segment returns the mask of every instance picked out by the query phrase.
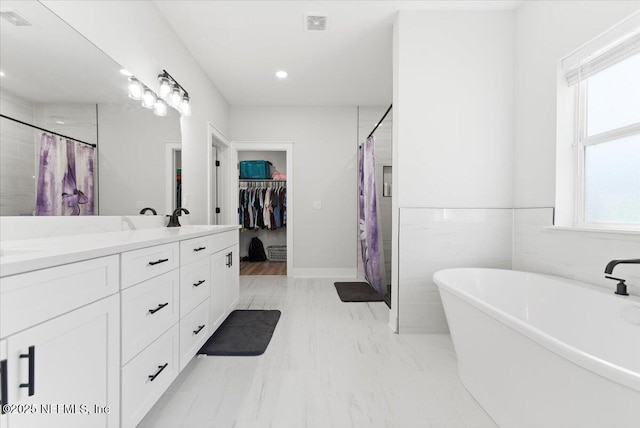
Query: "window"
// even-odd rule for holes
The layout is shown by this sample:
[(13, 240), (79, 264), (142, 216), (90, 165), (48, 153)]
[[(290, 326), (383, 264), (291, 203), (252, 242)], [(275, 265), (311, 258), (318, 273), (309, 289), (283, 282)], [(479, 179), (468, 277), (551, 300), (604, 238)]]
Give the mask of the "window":
[(579, 81), (577, 96), (577, 165), (576, 225), (601, 227), (627, 225), (640, 227), (640, 54), (635, 54)]
[(640, 230), (640, 11), (624, 20), (562, 59), (560, 64), (565, 83), (558, 86), (558, 143), (556, 147), (556, 225), (583, 228)]

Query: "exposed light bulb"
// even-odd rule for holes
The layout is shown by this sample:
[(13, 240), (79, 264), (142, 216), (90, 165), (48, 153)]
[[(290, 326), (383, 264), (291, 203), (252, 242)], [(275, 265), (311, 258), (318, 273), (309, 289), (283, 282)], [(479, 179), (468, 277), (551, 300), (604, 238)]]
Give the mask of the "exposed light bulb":
[(174, 86), (169, 100), (169, 104), (174, 108), (179, 109), (180, 105), (182, 101), (182, 95), (180, 89), (176, 86)]
[(180, 107), (180, 111), (181, 115), (186, 117), (191, 116), (191, 110), (190, 99), (188, 96), (184, 96), (181, 102)]
[(162, 98), (166, 98), (171, 92), (172, 88), (170, 80), (166, 76), (162, 75), (160, 75), (158, 79), (160, 87), (159, 88), (159, 96)]
[(165, 101), (161, 99), (157, 99), (154, 105), (153, 111), (155, 115), (160, 116), (166, 116), (167, 114), (167, 105)]
[(149, 109), (153, 108), (156, 102), (157, 98), (155, 93), (148, 88), (146, 88), (142, 97), (142, 106)]
[(284, 79), (288, 77), (288, 73), (287, 72), (283, 70), (280, 70), (275, 73), (275, 75), (280, 79)]
[(143, 85), (134, 77), (130, 77), (128, 87), (129, 97), (135, 100), (141, 100), (143, 95)]

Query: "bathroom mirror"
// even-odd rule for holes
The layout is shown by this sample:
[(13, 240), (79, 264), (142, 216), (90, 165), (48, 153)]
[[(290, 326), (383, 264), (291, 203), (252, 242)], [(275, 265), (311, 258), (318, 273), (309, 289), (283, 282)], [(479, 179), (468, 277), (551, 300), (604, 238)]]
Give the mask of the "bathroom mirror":
[(159, 117), (128, 96), (128, 78), (120, 72), (122, 67), (38, 1), (3, 1), (0, 12), (0, 206), (0, 215), (135, 215), (144, 207), (154, 207), (160, 215), (175, 204), (166, 200), (175, 196), (176, 174), (179, 165), (180, 121), (178, 112), (170, 108), (166, 117)]

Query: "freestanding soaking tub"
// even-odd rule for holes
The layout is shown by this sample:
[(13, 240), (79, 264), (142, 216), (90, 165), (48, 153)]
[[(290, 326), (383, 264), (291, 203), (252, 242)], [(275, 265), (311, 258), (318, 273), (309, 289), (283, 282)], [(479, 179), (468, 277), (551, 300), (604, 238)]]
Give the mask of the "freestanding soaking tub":
[(632, 296), (622, 297), (596, 286), (551, 276), (506, 270), (465, 268), (438, 271), (433, 277), (439, 288), (457, 356), (459, 374), (463, 384), (501, 428), (640, 428), (640, 299)]

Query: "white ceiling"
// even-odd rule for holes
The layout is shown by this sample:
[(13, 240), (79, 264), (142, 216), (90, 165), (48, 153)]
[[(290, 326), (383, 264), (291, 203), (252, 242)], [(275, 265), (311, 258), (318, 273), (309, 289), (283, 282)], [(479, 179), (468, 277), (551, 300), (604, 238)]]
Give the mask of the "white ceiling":
[[(392, 102), (392, 29), (395, 12), (400, 9), (515, 9), (522, 1), (339, 1), (185, 1), (163, 0), (154, 2), (175, 31), (231, 105), (386, 105)], [(304, 31), (304, 14), (328, 15), (328, 30), (324, 32)], [(290, 76), (282, 81), (275, 77), (275, 71), (285, 69)]]

